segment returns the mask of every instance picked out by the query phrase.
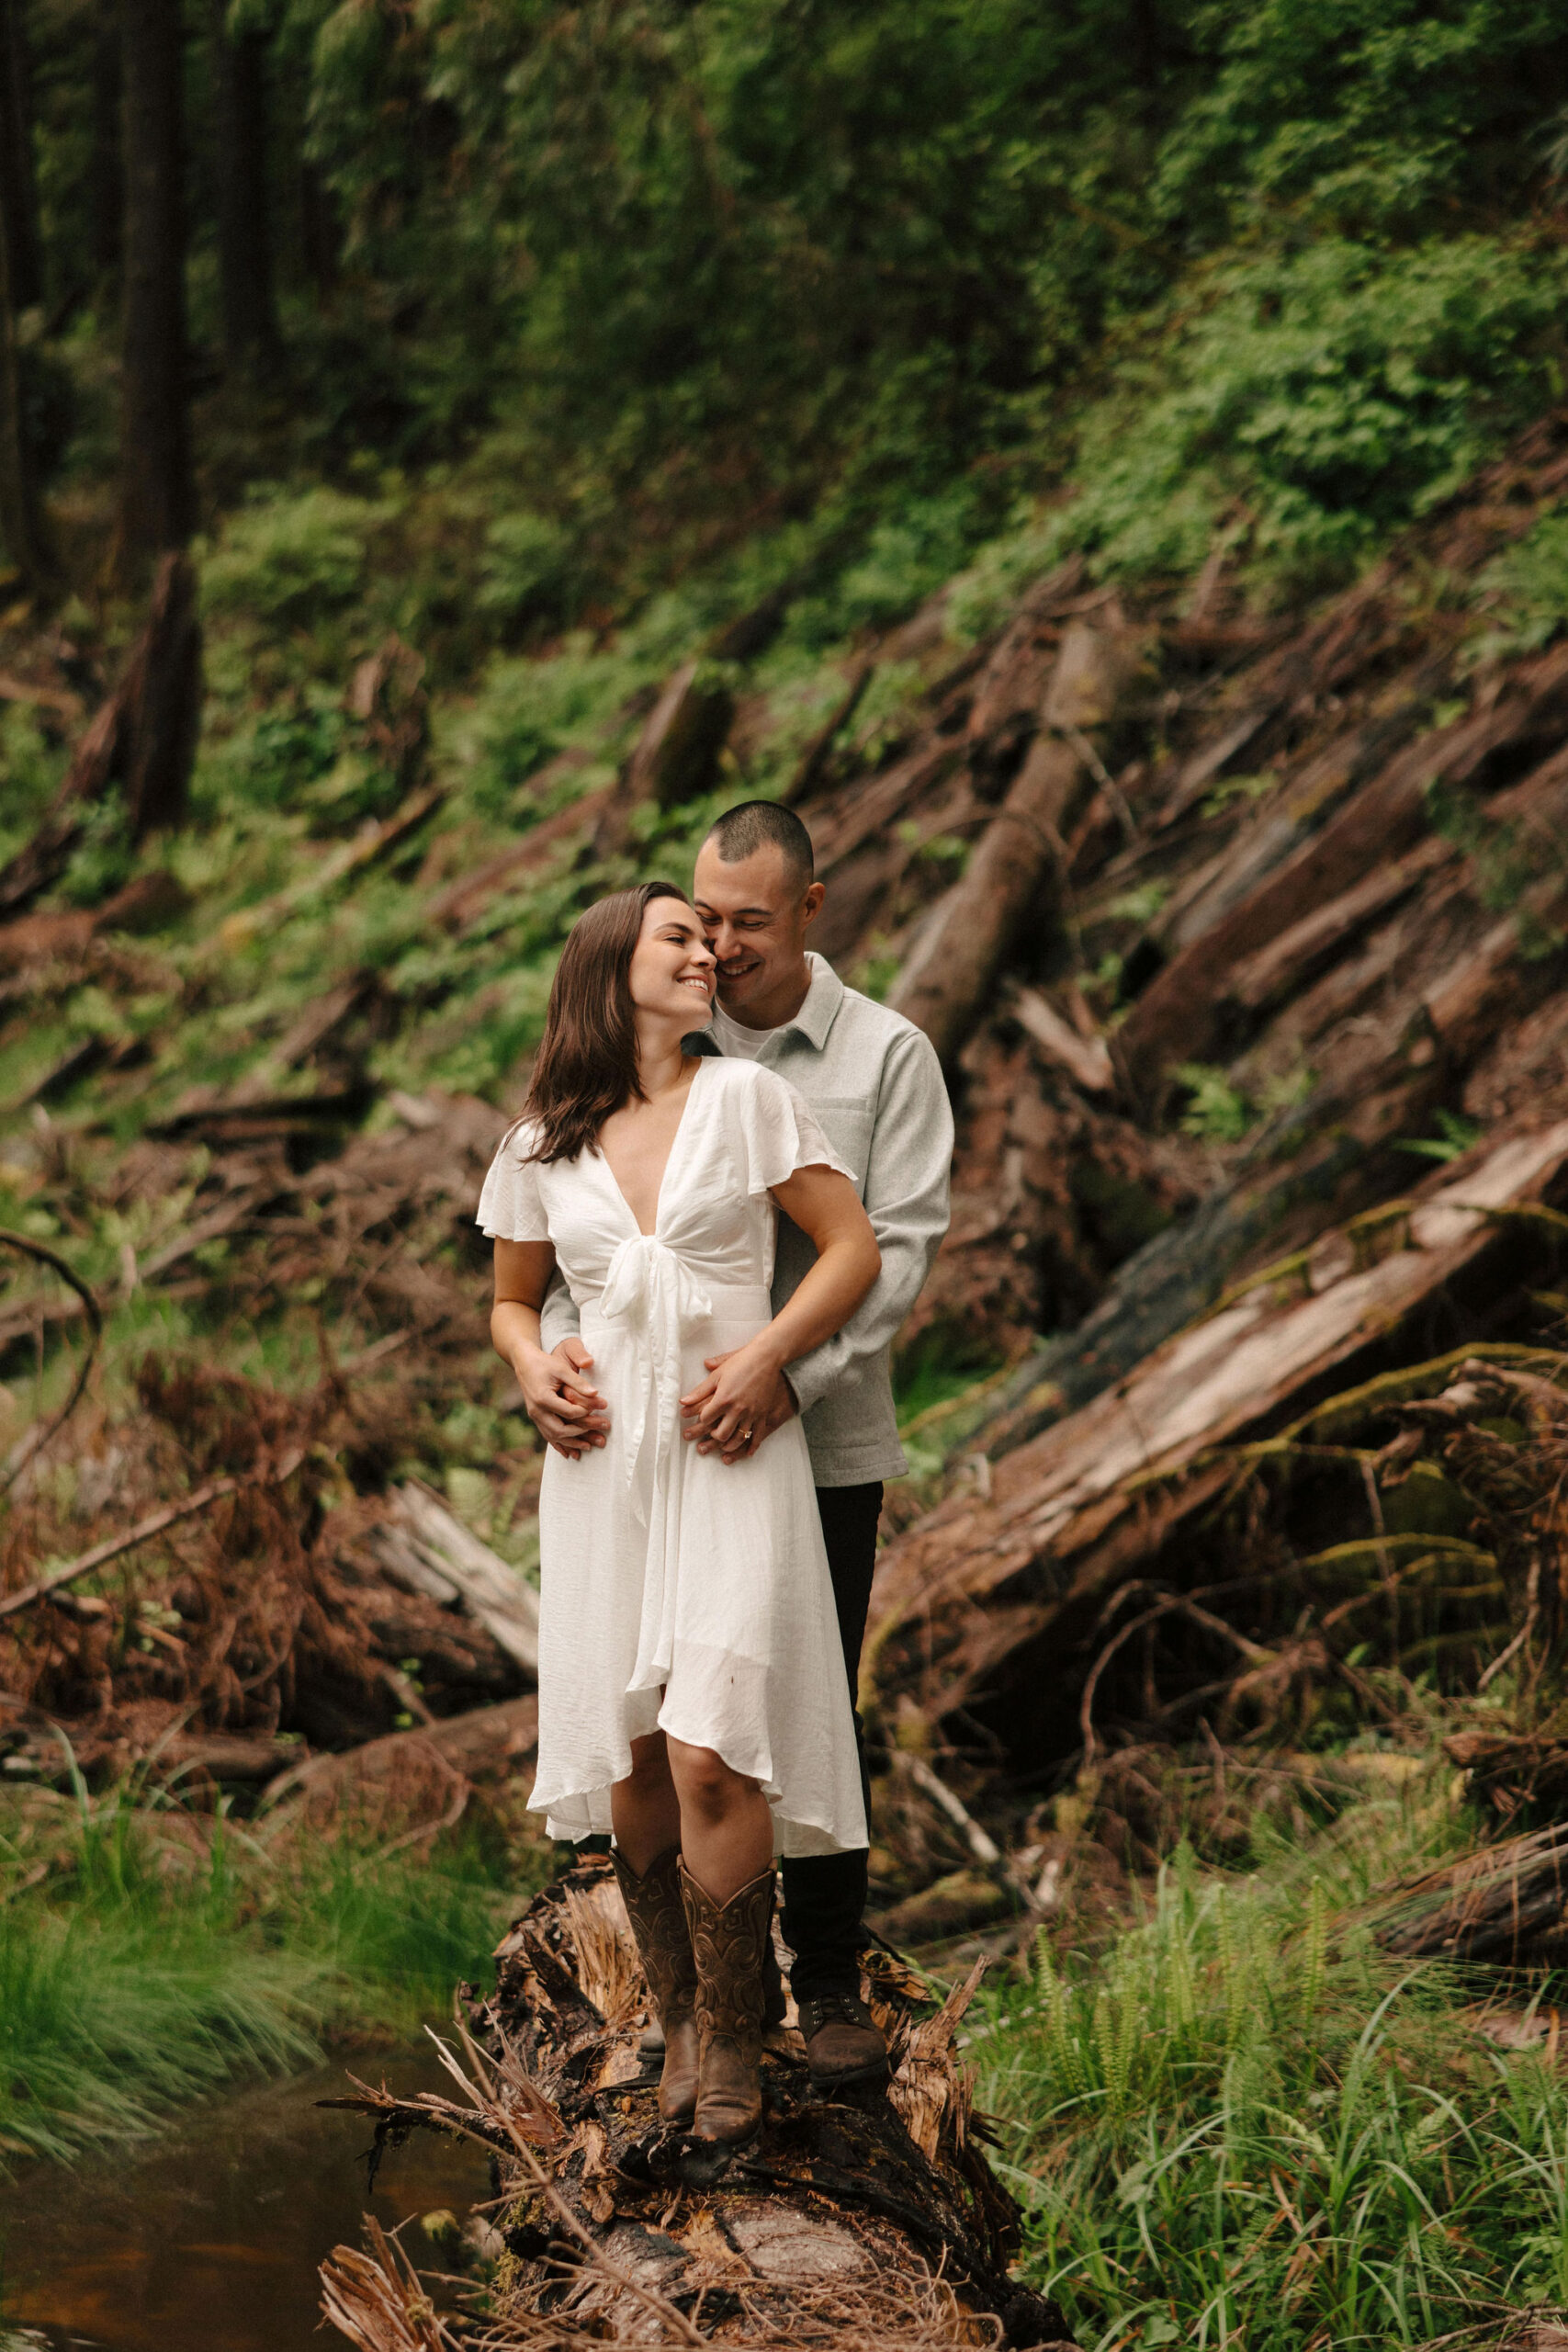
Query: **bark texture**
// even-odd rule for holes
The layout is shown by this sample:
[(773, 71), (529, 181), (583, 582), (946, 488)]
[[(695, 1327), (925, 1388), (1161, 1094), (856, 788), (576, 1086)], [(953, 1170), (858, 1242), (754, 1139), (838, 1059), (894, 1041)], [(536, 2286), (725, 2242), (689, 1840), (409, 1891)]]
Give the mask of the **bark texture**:
[(185, 545), (195, 524), (195, 496), (189, 445), (186, 314), (182, 17), (178, 0), (120, 0), (125, 186), (120, 525), (120, 560), (130, 578), (142, 574), (159, 555)]

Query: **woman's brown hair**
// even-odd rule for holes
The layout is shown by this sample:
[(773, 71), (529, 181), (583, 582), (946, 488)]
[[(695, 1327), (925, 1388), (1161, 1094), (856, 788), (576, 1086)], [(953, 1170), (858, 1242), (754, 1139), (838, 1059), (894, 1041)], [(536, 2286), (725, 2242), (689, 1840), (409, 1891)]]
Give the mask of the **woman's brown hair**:
[(537, 1130), (528, 1158), (546, 1163), (570, 1159), (594, 1145), (604, 1121), (631, 1099), (644, 1099), (637, 1072), (637, 1038), (628, 973), (647, 908), (662, 898), (691, 905), (684, 891), (664, 881), (650, 881), (607, 896), (583, 911), (567, 939), (552, 984), (542, 1040), (519, 1126), (533, 1121)]

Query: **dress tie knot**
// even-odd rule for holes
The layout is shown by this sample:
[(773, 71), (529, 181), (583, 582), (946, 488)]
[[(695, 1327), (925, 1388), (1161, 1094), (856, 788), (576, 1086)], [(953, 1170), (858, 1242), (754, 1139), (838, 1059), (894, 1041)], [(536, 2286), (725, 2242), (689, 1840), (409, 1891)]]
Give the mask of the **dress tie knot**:
[(641, 1340), (641, 1379), (637, 1417), (626, 1451), (627, 1479), (639, 1524), (647, 1524), (648, 1497), (655, 1490), (663, 1463), (677, 1441), (682, 1340), (685, 1324), (712, 1317), (712, 1301), (682, 1257), (657, 1235), (638, 1232), (625, 1238), (612, 1257), (599, 1302), (602, 1316), (637, 1330)]

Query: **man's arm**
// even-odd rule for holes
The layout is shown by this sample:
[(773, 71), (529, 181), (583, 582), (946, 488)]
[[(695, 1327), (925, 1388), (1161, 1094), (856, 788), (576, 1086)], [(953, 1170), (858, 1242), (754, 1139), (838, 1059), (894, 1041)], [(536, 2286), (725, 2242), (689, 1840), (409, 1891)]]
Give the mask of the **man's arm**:
[(923, 1033), (912, 1029), (896, 1041), (884, 1064), (863, 1198), (881, 1252), (881, 1273), (865, 1301), (832, 1338), (789, 1366), (785, 1376), (804, 1413), (863, 1362), (879, 1354), (896, 1336), (920, 1292), (948, 1226), (954, 1125), (937, 1055)]
[(554, 1351), (561, 1340), (580, 1336), (581, 1321), (579, 1309), (558, 1266), (554, 1270), (540, 1310), (541, 1345), (547, 1352)]

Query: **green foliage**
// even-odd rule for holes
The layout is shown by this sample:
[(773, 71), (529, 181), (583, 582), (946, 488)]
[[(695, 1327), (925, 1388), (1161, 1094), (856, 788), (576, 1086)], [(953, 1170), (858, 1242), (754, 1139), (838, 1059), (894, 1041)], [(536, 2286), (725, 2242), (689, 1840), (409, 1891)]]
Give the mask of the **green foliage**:
[(1472, 648), (1474, 660), (1540, 650), (1553, 639), (1568, 620), (1568, 513), (1555, 511), (1540, 516), (1522, 538), (1486, 566), (1476, 582), (1476, 599), (1492, 617), (1492, 625)]
[(1188, 1061), (1177, 1067), (1174, 1075), (1179, 1084), (1189, 1090), (1190, 1098), (1181, 1116), (1183, 1131), (1211, 1141), (1224, 1143), (1241, 1140), (1254, 1121), (1255, 1113), (1249, 1099), (1223, 1069)]
[(1446, 1109), (1439, 1108), (1434, 1115), (1440, 1134), (1436, 1138), (1400, 1138), (1393, 1148), (1405, 1153), (1444, 1163), (1459, 1159), (1479, 1140), (1483, 1131), (1479, 1123)]
[(58, 888), (60, 897), (70, 906), (95, 907), (129, 879), (135, 860), (127, 834), (123, 796), (112, 788), (93, 803), (85, 817), (81, 837)]
[(1201, 11), (1192, 29), (1208, 68), (1163, 146), (1151, 193), (1156, 215), (1188, 240), (1218, 238), (1255, 209), (1334, 231), (1405, 232), (1438, 225), (1466, 206), (1494, 207), (1519, 189), (1536, 165), (1529, 133), (1563, 92), (1565, 61), (1561, 13), (1545, 0), (1329, 0), (1305, 10), (1290, 0), (1252, 0)]
[(1568, 2090), (1541, 2056), (1497, 2054), (1466, 2025), (1464, 1983), (1437, 1964), (1401, 1969), (1380, 1951), (1357, 1915), (1377, 1891), (1427, 1865), (1460, 1828), (1442, 1808), (1368, 1798), (1303, 1849), (1283, 1849), (1258, 1832), (1254, 1875), (1230, 1882), (1201, 1876), (1186, 1850), (1163, 1872), (1154, 1904), (1093, 1965), (1042, 1942), (1032, 1984), (994, 1996), (979, 2035), (982, 2104), (1009, 2120), (1010, 2179), (1028, 2207), (1029, 2272), (1066, 2303), (1076, 2338), (1086, 2346), (1246, 2343), (1251, 2352), (1303, 2352), (1310, 2344), (1421, 2344), (1494, 2303), (1560, 2299), (1566, 2287), (1562, 2157), (1568, 2146)]
[(558, 614), (570, 577), (570, 539), (559, 524), (530, 512), (499, 515), (489, 526), (478, 602), (482, 610), (513, 626)]
[(31, 834), (44, 808), (57, 788), (65, 764), (62, 748), (45, 730), (34, 707), (23, 703), (0, 703), (0, 860), (14, 854)]
[(576, 797), (592, 778), (581, 769), (563, 784), (559, 797), (547, 806), (520, 790), (554, 754), (573, 746), (604, 755), (612, 740), (606, 734), (626, 699), (647, 674), (635, 660), (594, 653), (587, 638), (581, 636), (547, 662), (504, 658), (491, 664), (458, 733), (459, 752), (468, 765), (475, 805), (489, 816), (529, 821)]
[(368, 537), (388, 516), (387, 505), (318, 486), (300, 491), (279, 488), (259, 490), (227, 522), (201, 566), (203, 602), (208, 614), (237, 616), (279, 635), (309, 627), (357, 600), (365, 584)]
[(1296, 251), (1229, 264), (1196, 283), (1147, 356), (1125, 366), (1120, 392), (1087, 417), (1078, 465), (1081, 494), (1056, 520), (1056, 543), (1091, 548), (1102, 571), (1178, 573), (1197, 569), (1222, 523), (1244, 517), (1255, 563), (1287, 587), (1337, 581), (1387, 532), (1450, 492), (1510, 427), (1551, 394), (1564, 277), (1561, 255), (1528, 243), (1477, 236), (1433, 241), (1402, 253), (1328, 235)]

